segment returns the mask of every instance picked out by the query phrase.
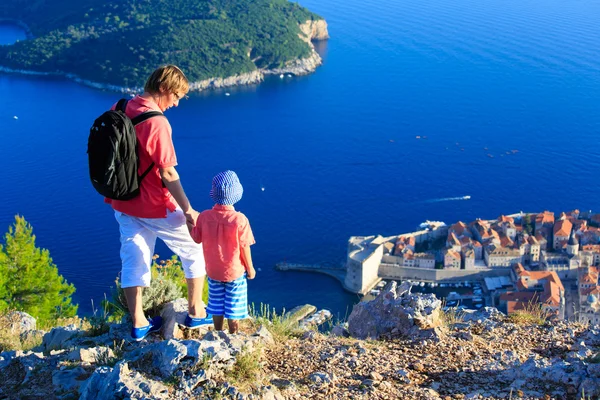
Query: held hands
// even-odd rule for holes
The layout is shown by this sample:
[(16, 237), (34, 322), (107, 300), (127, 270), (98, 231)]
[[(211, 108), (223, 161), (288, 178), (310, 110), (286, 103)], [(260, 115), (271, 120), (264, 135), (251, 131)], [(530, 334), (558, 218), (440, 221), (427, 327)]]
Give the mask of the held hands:
[(190, 207), (184, 214), (186, 219), (186, 223), (187, 223), (189, 227), (191, 224), (192, 228), (195, 224), (199, 214), (197, 211)]
[(255, 268), (251, 267), (247, 270), (247, 278), (251, 280), (255, 278), (256, 274)]

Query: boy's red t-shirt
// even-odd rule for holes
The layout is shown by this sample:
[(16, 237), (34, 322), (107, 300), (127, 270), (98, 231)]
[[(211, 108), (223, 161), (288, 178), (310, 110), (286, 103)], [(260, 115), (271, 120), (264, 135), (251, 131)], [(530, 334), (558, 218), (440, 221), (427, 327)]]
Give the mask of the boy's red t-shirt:
[[(159, 116), (149, 119), (137, 125), (136, 130), (138, 145), (139, 168), (137, 173), (141, 174), (154, 162), (155, 166), (142, 180), (139, 196), (127, 201), (120, 201), (105, 198), (105, 202), (111, 204), (114, 209), (128, 215), (143, 218), (166, 218), (167, 210), (175, 211), (177, 203), (168, 190), (163, 185), (158, 168), (176, 167), (177, 161), (172, 138), (172, 130), (167, 118)], [(138, 95), (127, 102), (126, 115), (131, 118), (148, 111), (161, 111), (157, 104)], [(116, 104), (111, 108), (116, 109)]]
[(246, 271), (241, 259), (241, 248), (255, 244), (254, 237), (247, 218), (243, 213), (235, 211), (233, 205), (220, 205), (216, 204), (212, 209), (203, 211), (198, 217), (196, 224), (191, 233), (193, 240), (198, 243), (202, 243), (207, 274), (211, 279), (223, 282), (231, 282), (241, 277)]

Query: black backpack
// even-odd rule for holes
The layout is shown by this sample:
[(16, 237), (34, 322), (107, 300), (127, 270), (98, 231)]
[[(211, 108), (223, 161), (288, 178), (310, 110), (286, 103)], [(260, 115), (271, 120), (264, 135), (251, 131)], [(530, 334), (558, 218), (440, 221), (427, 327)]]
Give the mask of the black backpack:
[(125, 113), (127, 99), (120, 99), (114, 110), (107, 111), (97, 118), (90, 130), (88, 141), (88, 156), (90, 177), (94, 188), (102, 195), (113, 200), (129, 200), (139, 195), (141, 182), (154, 166), (154, 162), (142, 174), (138, 176), (138, 167), (139, 163), (135, 125), (155, 116), (162, 116), (162, 112), (152, 111), (140, 114), (131, 120)]

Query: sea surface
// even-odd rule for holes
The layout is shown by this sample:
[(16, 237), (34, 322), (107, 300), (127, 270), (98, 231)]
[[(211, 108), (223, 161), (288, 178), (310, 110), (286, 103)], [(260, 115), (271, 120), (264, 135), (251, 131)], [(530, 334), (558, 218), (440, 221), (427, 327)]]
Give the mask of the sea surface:
[[(236, 205), (250, 220), (257, 242), (252, 249), (258, 276), (249, 286), (251, 303), (266, 302), (279, 309), (310, 302), (343, 318), (360, 298), (344, 291), (335, 279), (320, 274), (274, 271), (274, 265), (281, 261), (339, 266), (345, 261), (348, 238), (353, 235), (390, 235), (411, 231), (426, 219), (451, 223), (523, 211), (599, 210), (600, 142), (600, 3), (591, 1), (535, 0), (408, 0), (387, 2), (366, 0), (300, 0), (301, 4), (327, 18), (331, 39), (317, 45), (325, 64), (310, 76), (280, 79), (276, 76), (257, 86), (196, 94), (169, 112), (183, 185), (196, 210), (212, 207), (208, 194), (212, 176), (225, 169), (236, 170), (245, 188), (244, 198)], [(88, 131), (92, 121), (118, 99), (120, 94), (95, 90), (61, 78), (0, 74), (0, 159), (4, 162), (3, 199), (0, 203), (0, 231), (5, 232), (18, 213), (33, 225), (38, 245), (48, 249), (61, 274), (78, 288), (75, 297), (83, 314), (91, 312), (91, 298), (97, 305), (113, 284), (120, 268), (118, 227), (112, 213), (88, 182), (86, 150)], [(4, 25), (0, 27), (0, 44), (26, 38), (16, 26)], [(164, 258), (170, 255), (161, 243), (155, 251)], [(469, 195), (469, 200), (453, 199)]]

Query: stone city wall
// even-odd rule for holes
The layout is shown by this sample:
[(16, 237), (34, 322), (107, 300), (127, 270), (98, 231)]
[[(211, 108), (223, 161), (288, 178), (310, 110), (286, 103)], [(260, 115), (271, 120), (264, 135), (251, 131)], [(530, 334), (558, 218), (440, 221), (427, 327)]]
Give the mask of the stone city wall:
[(407, 267), (403, 267), (396, 265), (382, 263), (379, 267), (379, 277), (385, 279), (401, 280), (404, 279), (411, 279), (427, 281), (453, 280), (474, 278), (481, 279), (485, 277), (502, 276), (506, 276), (510, 275), (510, 268), (492, 269), (484, 268), (480, 268), (472, 270), (437, 270)]

